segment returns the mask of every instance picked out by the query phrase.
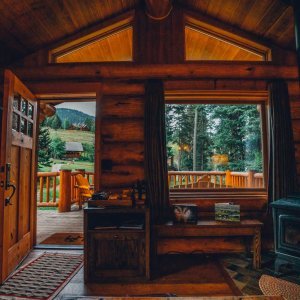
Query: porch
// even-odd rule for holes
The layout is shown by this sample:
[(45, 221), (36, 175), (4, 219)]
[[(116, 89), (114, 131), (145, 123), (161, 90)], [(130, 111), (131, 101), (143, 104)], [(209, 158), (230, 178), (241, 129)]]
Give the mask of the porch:
[(83, 210), (73, 210), (69, 212), (59, 213), (58, 210), (47, 210), (37, 209), (37, 245), (52, 235), (56, 233), (78, 233), (83, 232)]
[[(168, 181), (170, 189), (217, 189), (243, 188), (247, 189), (264, 187), (264, 182), (263, 173), (258, 173), (253, 171), (243, 172), (235, 172), (229, 170), (225, 171), (168, 171)], [(79, 170), (72, 172), (68, 170), (62, 170), (58, 172), (38, 172), (37, 201), (37, 207), (58, 207), (59, 212), (66, 212), (71, 210), (71, 204), (79, 202), (80, 195), (75, 176), (80, 173), (87, 178), (92, 187), (94, 184), (94, 173), (83, 170)]]

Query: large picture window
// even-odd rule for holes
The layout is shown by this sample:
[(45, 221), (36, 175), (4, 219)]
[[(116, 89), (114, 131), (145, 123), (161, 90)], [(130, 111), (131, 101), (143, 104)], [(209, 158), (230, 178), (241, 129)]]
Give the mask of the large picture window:
[(263, 105), (257, 104), (166, 104), (166, 129), (169, 185), (170, 189), (237, 189), (260, 189), (265, 188), (264, 168), (264, 150), (263, 118)]

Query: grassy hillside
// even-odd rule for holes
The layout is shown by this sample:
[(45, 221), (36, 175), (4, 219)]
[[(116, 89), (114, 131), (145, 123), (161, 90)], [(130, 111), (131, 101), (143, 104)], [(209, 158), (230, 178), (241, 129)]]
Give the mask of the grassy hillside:
[(59, 136), (64, 142), (77, 142), (93, 144), (94, 142), (94, 138), (95, 134), (92, 132), (88, 131), (70, 130), (66, 130), (60, 129), (56, 130), (49, 128), (51, 138)]
[(77, 169), (84, 169), (87, 171), (94, 172), (94, 163), (90, 162), (80, 161), (67, 161), (54, 159), (53, 162), (55, 164), (61, 164), (60, 170), (61, 169), (65, 169), (74, 171)]

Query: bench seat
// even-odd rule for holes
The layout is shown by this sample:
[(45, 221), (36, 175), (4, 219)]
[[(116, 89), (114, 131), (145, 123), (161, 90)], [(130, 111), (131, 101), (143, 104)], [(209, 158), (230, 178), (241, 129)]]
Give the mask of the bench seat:
[[(236, 238), (237, 242), (244, 243), (246, 240), (246, 249), (250, 249), (249, 245), (247, 241), (251, 238), (253, 249), (253, 266), (255, 269), (260, 268), (261, 260), (261, 228), (264, 224), (257, 220), (241, 220), (241, 222), (220, 222), (212, 220), (200, 220), (195, 224), (175, 224), (171, 222), (155, 226), (155, 232), (157, 243), (157, 254), (164, 254), (170, 250), (174, 252), (178, 249), (178, 252), (185, 252), (190, 253), (197, 248), (197, 252), (206, 253), (206, 252), (221, 253), (227, 252), (229, 240), (231, 238)], [(184, 243), (184, 247), (182, 247), (182, 243)]]

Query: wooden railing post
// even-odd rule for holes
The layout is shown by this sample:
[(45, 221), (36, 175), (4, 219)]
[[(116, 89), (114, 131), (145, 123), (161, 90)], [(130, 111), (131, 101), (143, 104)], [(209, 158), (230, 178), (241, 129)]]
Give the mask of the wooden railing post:
[(232, 181), (231, 172), (230, 170), (226, 170), (225, 180), (225, 184), (227, 188), (228, 187), (232, 186)]
[(253, 170), (249, 170), (248, 173), (248, 187), (250, 188), (254, 187), (254, 172)]
[(71, 170), (60, 170), (60, 187), (59, 208), (59, 212), (69, 212), (71, 209)]

